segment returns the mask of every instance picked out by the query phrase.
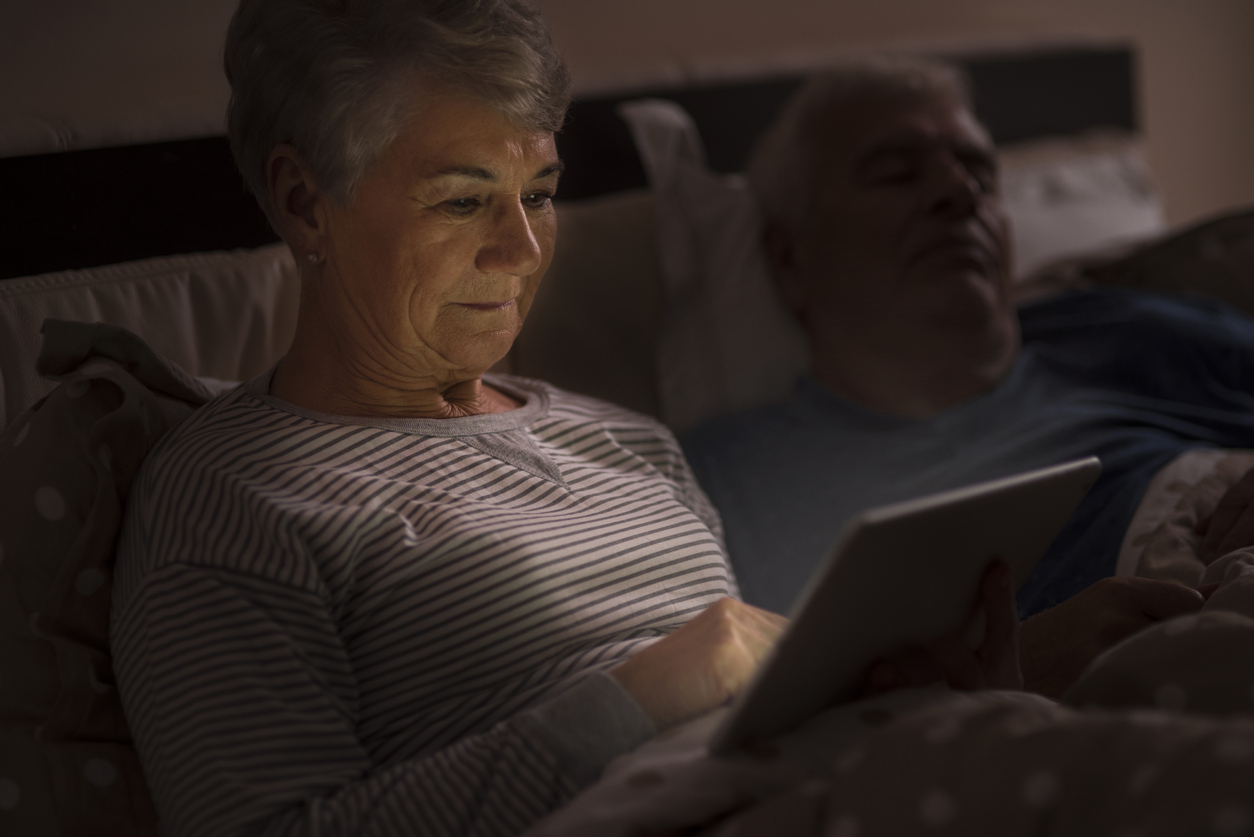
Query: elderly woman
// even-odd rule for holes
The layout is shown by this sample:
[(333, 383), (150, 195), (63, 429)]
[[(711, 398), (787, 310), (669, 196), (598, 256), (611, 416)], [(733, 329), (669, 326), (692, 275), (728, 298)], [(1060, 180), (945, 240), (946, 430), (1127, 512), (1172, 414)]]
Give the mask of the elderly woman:
[(554, 250), (553, 196), (562, 169), (553, 140), (568, 101), (569, 76), (537, 15), (520, 0), (244, 0), (229, 27), (225, 66), (233, 88), (228, 129), (240, 169), (300, 265), (303, 294), (291, 350), (273, 369), (206, 407), (161, 442), (148, 461), (133, 496), (120, 546), (112, 635), (124, 703), (166, 833), (400, 834), (515, 833), (596, 777), (606, 762), (667, 726), (720, 704), (743, 685), (784, 621), (735, 601), (715, 513), (697, 488), (670, 433), (650, 419), (530, 380), (484, 373), (510, 349)]
[(243, 0), (227, 34), (226, 69), (232, 84), (229, 131), (240, 169), (302, 268), (302, 303), (291, 349), (275, 368), (206, 406), (159, 443), (133, 491), (118, 556), (112, 637), (121, 696), (167, 834), (498, 834), (518, 832), (597, 777), (606, 762), (666, 728), (721, 704), (744, 686), (785, 620), (736, 601), (716, 514), (695, 483), (670, 433), (650, 419), (533, 381), (486, 372), (510, 350), (553, 252), (556, 219), (551, 201), (562, 170), (553, 142), (568, 100), (569, 77), (537, 15), (520, 0)]

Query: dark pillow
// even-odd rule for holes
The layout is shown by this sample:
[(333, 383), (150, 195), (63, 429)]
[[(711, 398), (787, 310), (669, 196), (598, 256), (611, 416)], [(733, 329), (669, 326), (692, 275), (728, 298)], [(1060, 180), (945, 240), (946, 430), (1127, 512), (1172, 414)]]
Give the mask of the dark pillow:
[(38, 371), (61, 382), (51, 394), (16, 419), (0, 437), (0, 700), (0, 833), (17, 835), (156, 835), (156, 816), (114, 685), (108, 638), (114, 546), (126, 496), (145, 456), (159, 438), (210, 397), (209, 391), (183, 371), (162, 360), (131, 332), (107, 326), (47, 321)]

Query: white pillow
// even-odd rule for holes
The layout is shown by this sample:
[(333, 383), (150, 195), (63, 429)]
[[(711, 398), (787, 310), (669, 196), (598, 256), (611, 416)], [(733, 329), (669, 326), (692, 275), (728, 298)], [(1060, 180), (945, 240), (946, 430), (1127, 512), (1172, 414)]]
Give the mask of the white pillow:
[(1099, 134), (1072, 138), (1051, 138), (999, 148), (1002, 197), (1013, 228), (1015, 279), (1025, 279), (1037, 270), (1065, 258), (1147, 239), (1165, 231), (1162, 208), (1136, 141), (1128, 136)]
[(170, 256), (87, 269), (51, 273), (0, 282), (0, 429), (55, 386), (37, 375), (34, 363), (41, 345), (40, 328), (47, 318), (122, 326), (138, 335), (157, 352), (195, 375), (231, 381), (247, 379), (265, 370), (287, 349), (294, 331), (299, 297), (299, 274), (285, 245), (275, 244), (255, 249)]
[(809, 353), (803, 331), (775, 294), (761, 240), (761, 217), (742, 177), (719, 175), (708, 170), (696, 125), (679, 105), (665, 100), (639, 100), (622, 104), (618, 111), (629, 124), (655, 194), (658, 244), (666, 304), (658, 348), (658, 387), (661, 418), (678, 434), (717, 414), (783, 399), (790, 393), (795, 379), (809, 368)]

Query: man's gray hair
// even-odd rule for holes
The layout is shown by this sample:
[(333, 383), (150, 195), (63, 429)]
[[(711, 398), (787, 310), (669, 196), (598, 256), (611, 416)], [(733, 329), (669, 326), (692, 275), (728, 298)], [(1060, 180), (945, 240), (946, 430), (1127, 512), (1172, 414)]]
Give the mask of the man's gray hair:
[(812, 77), (787, 101), (773, 123), (758, 141), (749, 162), (748, 175), (750, 185), (767, 218), (797, 229), (809, 212), (816, 160), (825, 133), (833, 128), (831, 114), (854, 100), (941, 96), (952, 97), (970, 110), (972, 106), (970, 82), (964, 71), (954, 65), (937, 60), (897, 55), (879, 55), (848, 60)]
[(266, 166), (271, 151), (280, 142), (290, 142), (303, 153), (320, 187), (341, 203), (348, 203), (364, 173), (403, 130), (414, 106), (414, 83), (457, 89), (482, 100), (524, 127), (552, 132), (561, 128), (570, 99), (571, 77), (538, 13), (523, 0), (242, 0), (229, 25), (223, 62), (232, 90), (228, 113), (229, 141), (239, 169), (273, 225), (277, 219), (268, 194)]

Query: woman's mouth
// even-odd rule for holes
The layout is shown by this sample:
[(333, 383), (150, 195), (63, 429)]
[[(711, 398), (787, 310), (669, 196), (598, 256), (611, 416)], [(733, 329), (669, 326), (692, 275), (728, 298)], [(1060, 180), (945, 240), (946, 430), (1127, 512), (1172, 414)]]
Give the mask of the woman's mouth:
[(458, 303), (462, 307), (482, 311), (490, 311), (503, 310), (513, 306), (515, 303), (514, 299), (510, 299), (500, 302), (479, 302), (469, 303), (471, 302)]

